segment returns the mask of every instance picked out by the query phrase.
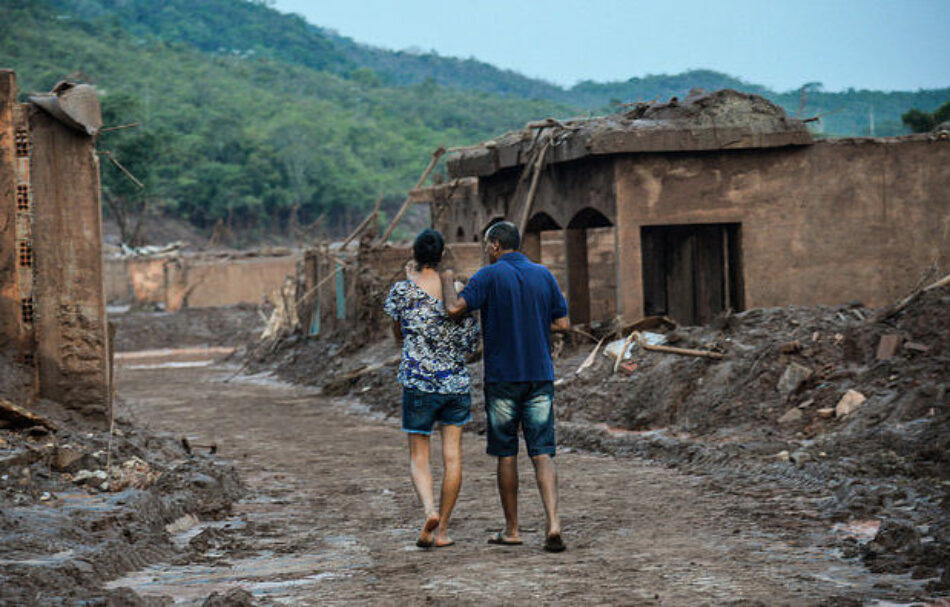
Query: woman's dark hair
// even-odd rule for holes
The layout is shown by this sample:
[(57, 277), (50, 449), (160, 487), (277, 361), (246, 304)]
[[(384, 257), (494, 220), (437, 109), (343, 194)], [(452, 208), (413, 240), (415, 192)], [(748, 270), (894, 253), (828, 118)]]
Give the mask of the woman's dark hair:
[(428, 267), (434, 268), (439, 264), (442, 259), (444, 247), (444, 239), (440, 232), (433, 229), (424, 229), (416, 238), (413, 244), (413, 253), (414, 259), (419, 268)]

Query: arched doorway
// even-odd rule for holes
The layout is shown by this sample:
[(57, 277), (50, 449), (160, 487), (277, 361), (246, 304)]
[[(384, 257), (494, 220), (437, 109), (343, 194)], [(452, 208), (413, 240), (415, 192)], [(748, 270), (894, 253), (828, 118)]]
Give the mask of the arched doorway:
[(526, 224), (525, 228), (525, 232), (522, 236), (522, 241), (521, 250), (528, 258), (537, 263), (542, 263), (542, 240), (541, 233), (544, 231), (553, 231), (562, 229), (560, 225), (549, 215), (543, 212), (539, 212), (530, 218)]
[[(567, 289), (570, 317), (572, 324), (587, 324), (596, 319), (605, 319), (616, 313), (615, 231), (612, 223), (602, 212), (586, 206), (573, 216), (564, 232), (564, 245), (567, 274)], [(596, 263), (590, 264), (593, 256)]]

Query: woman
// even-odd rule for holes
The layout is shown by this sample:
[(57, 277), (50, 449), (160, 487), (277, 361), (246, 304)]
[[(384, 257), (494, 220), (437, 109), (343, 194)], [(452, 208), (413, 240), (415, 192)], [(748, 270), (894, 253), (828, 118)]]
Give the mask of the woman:
[[(398, 282), (391, 288), (383, 309), (393, 320), (393, 333), (404, 346), (397, 380), (403, 385), (402, 428), (409, 438), (411, 479), (424, 508), (425, 520), (416, 545), (422, 547), (445, 547), (454, 543), (448, 534), (448, 522), (461, 486), (461, 428), (471, 420), (470, 399), (470, 379), (465, 359), (478, 347), (479, 333), (477, 322), (470, 316), (459, 322), (448, 318), (442, 299), (442, 290), (438, 267), (443, 255), (444, 241), (441, 233), (428, 228), (419, 234), (413, 244), (414, 261), (407, 265), (407, 280)], [(430, 436), (436, 420), (440, 425), (444, 471), (439, 509), (435, 507), (432, 473), (430, 467)]]

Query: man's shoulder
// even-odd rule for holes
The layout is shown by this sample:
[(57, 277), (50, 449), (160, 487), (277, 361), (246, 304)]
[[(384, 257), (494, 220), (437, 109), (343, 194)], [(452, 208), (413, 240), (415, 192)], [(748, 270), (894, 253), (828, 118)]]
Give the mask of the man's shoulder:
[(547, 266), (529, 260), (526, 264), (526, 267), (532, 275), (545, 280), (554, 279), (554, 275)]
[(471, 280), (489, 280), (498, 275), (499, 270), (499, 266), (498, 262), (493, 264), (485, 265), (480, 268), (472, 275)]

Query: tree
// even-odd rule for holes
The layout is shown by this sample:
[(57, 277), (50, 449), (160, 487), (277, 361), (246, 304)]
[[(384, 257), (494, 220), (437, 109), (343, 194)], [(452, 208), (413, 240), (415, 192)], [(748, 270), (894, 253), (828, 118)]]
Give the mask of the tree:
[(950, 120), (950, 100), (944, 103), (932, 113), (925, 112), (915, 108), (913, 108), (901, 116), (902, 122), (914, 132), (917, 133), (928, 132), (934, 129), (937, 125)]

